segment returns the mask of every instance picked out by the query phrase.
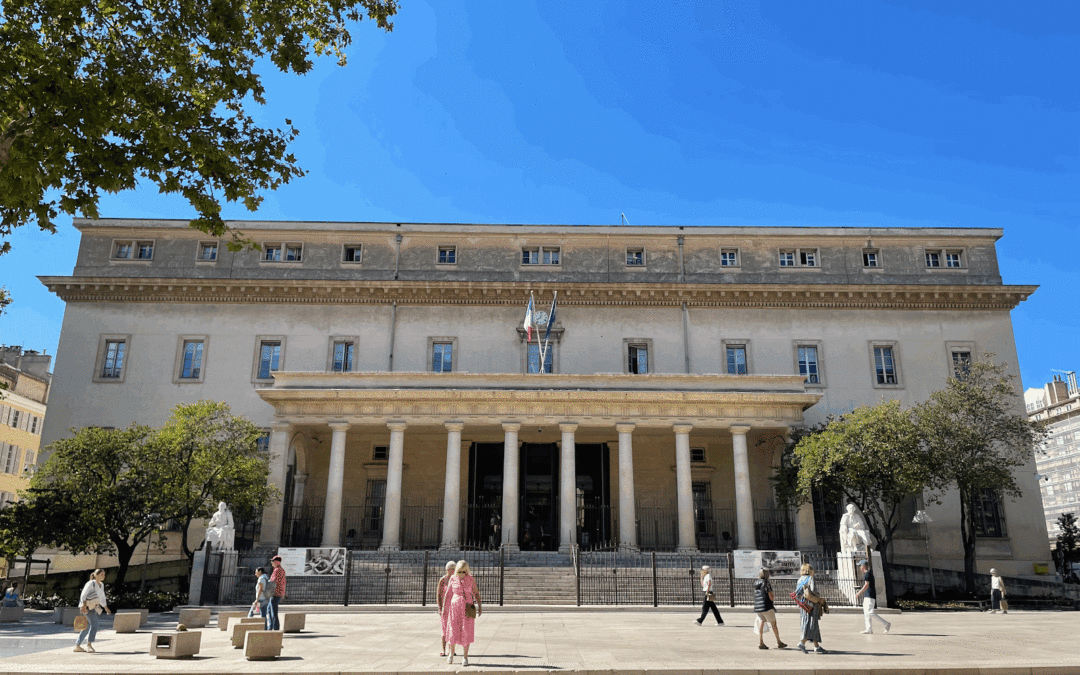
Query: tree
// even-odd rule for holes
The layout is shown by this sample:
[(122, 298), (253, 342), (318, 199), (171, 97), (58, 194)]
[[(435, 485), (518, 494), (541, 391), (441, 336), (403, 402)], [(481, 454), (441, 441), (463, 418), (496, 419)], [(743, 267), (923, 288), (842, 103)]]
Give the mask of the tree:
[(154, 485), (160, 468), (153, 450), (152, 429), (134, 425), (122, 431), (92, 427), (80, 429), (72, 437), (56, 441), (49, 446), (50, 454), (31, 479), (31, 491), (43, 495), (70, 514), (67, 519), (52, 521), (52, 539), (59, 545), (75, 553), (116, 553), (119, 568), (115, 584), (118, 589), (123, 586), (130, 561), (136, 547), (150, 536), (159, 523), (158, 515), (168, 503)]
[[(345, 48), (353, 41), (348, 26), (365, 15), (385, 31), (392, 30), (397, 0), (270, 0), (253, 4), (239, 0), (181, 1), (173, 3), (140, 2), (133, 0), (60, 0), (53, 2), (3, 2), (0, 27), (0, 238), (10, 235), (14, 228), (35, 221), (40, 228), (54, 233), (58, 213), (96, 217), (100, 193), (133, 189), (141, 179), (154, 183), (162, 193), (181, 193), (199, 213), (191, 225), (219, 237), (227, 230), (220, 214), (222, 198), (255, 211), (262, 199), (258, 194), (304, 174), (286, 147), (298, 132), (286, 118), (286, 130), (261, 128), (247, 109), (252, 103), (266, 104), (258, 68), (268, 60), (281, 71), (304, 74), (312, 68), (312, 56), (334, 55), (343, 66)], [(246, 243), (234, 233), (231, 248)], [(11, 249), (4, 241), (0, 254)]]
[(55, 542), (58, 531), (57, 524), (72, 522), (73, 513), (65, 505), (48, 493), (37, 494), (31, 491), (23, 494), (20, 501), (9, 504), (0, 510), (0, 556), (12, 561), (17, 557), (32, 558), (37, 549)]
[(921, 494), (932, 484), (932, 461), (922, 443), (910, 412), (902, 410), (898, 401), (886, 401), (871, 407), (863, 406), (832, 420), (820, 432), (806, 435), (793, 450), (798, 461), (798, 493), (808, 496), (813, 488), (823, 486), (839, 493), (846, 502), (854, 503), (865, 515), (868, 528), (877, 540), (876, 548), (887, 559), (891, 541), (900, 524), (900, 506), (914, 495)]
[(0, 286), (0, 315), (3, 315), (6, 310), (6, 307), (12, 302), (12, 298), (4, 286)]
[(194, 551), (189, 547), (188, 530), (192, 521), (209, 518), (214, 512), (219, 501), (227, 502), (238, 522), (251, 519), (260, 512), (263, 506), (279, 497), (277, 488), (267, 485), (269, 473), (269, 453), (259, 447), (257, 442), (263, 431), (250, 421), (232, 415), (228, 405), (206, 400), (175, 407), (170, 419), (158, 433), (155, 441), (159, 464), (170, 469), (163, 474), (160, 488), (170, 504), (163, 513), (180, 524), (182, 533), (182, 548), (186, 556), (193, 557)]
[(1014, 470), (1031, 463), (1034, 449), (1042, 443), (1046, 435), (1044, 423), (1028, 421), (1021, 398), (1013, 386), (1014, 376), (1008, 372), (1005, 365), (992, 363), (993, 354), (988, 353), (959, 376), (948, 380), (946, 388), (933, 393), (929, 400), (915, 407), (915, 415), (925, 448), (935, 459), (935, 484), (939, 489), (954, 488), (959, 491), (961, 532), (965, 558), (965, 578), (968, 592), (975, 592), (976, 509), (978, 500), (988, 491), (1001, 496), (1019, 497), (1022, 493), (1015, 479)]
[(1068, 579), (1072, 571), (1072, 564), (1080, 561), (1080, 532), (1075, 515), (1071, 513), (1065, 513), (1058, 517), (1057, 522), (1061, 531), (1056, 538), (1055, 554), (1060, 562), (1059, 569), (1063, 578)]

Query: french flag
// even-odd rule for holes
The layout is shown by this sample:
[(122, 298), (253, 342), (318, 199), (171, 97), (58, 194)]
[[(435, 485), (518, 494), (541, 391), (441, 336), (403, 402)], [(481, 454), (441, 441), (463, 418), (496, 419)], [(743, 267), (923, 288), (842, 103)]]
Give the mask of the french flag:
[(524, 318), (523, 327), (526, 331), (527, 335), (527, 342), (531, 340), (531, 332), (533, 328), (533, 306), (534, 306), (532, 293), (527, 306), (526, 313)]

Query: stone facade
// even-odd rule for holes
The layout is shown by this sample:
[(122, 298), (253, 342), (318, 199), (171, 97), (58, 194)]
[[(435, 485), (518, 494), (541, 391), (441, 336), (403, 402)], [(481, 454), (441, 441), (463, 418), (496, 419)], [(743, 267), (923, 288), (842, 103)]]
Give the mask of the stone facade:
[[(1009, 312), (1036, 287), (1002, 285), (994, 250), (1000, 229), (715, 228), (272, 222), (238, 222), (231, 225), (263, 248), (236, 252), (177, 221), (76, 220), (83, 237), (74, 273), (41, 280), (68, 303), (56, 365), (56, 409), (46, 422), (46, 441), (77, 425), (162, 424), (176, 403), (214, 398), (269, 429), (273, 479), (286, 498), (263, 514), (261, 542), (374, 546), (457, 545), (467, 541), (565, 550), (573, 542), (676, 547), (828, 546), (828, 509), (804, 508), (785, 524), (774, 508), (769, 479), (787, 429), (887, 397), (912, 405), (943, 386), (957, 360), (988, 351), (1017, 362)], [(1000, 505), (1008, 533), (980, 541), (980, 564), (1020, 576), (1050, 558), (1032, 468), (1017, 475), (1026, 496)], [(942, 506), (927, 504), (935, 564), (962, 568), (956, 497), (948, 494)], [(557, 291), (559, 304), (551, 332), (551, 373), (538, 374), (537, 336), (527, 336), (521, 322), (529, 297), (546, 313)], [(897, 560), (924, 560), (926, 543), (918, 529), (906, 528), (896, 542)]]

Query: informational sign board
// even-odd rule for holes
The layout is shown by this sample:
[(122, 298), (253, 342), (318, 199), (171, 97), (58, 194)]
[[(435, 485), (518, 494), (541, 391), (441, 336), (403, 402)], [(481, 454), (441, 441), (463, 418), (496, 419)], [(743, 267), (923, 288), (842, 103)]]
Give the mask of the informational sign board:
[(278, 548), (278, 554), (282, 559), (281, 564), (287, 575), (292, 576), (341, 576), (345, 575), (346, 553), (346, 548)]
[(800, 551), (771, 551), (749, 550), (736, 550), (733, 555), (734, 577), (748, 579), (757, 578), (762, 568), (768, 569), (772, 578), (798, 578), (802, 560)]

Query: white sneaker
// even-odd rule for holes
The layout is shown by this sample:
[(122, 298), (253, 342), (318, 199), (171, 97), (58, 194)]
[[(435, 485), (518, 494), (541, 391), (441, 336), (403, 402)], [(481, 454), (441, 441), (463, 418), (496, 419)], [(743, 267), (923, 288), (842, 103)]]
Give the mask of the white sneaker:
[(451, 654), (447, 656), (447, 662), (448, 664), (452, 664), (453, 662), (453, 654)]
[(871, 630), (864, 630), (859, 633), (861, 634), (873, 634), (873, 631)]
[(469, 666), (469, 661), (467, 657), (465, 657), (464, 659), (463, 657), (462, 665), (465, 666)]

